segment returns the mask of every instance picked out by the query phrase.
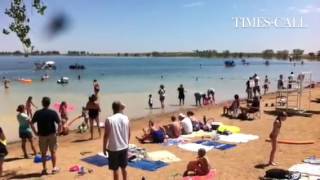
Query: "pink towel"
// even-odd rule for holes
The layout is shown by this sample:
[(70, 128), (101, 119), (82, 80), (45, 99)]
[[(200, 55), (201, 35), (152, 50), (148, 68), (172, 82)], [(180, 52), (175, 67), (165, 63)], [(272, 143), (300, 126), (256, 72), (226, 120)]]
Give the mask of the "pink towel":
[(205, 176), (189, 176), (183, 177), (183, 179), (181, 180), (215, 180), (217, 176), (217, 173), (215, 169), (213, 169)]

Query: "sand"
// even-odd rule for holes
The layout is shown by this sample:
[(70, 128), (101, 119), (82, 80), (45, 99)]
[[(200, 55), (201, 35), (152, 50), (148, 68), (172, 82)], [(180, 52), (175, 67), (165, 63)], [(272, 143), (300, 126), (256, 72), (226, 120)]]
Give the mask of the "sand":
[[(235, 179), (240, 180), (258, 179), (259, 176), (263, 176), (266, 170), (273, 167), (268, 167), (261, 169), (254, 167), (261, 164), (267, 163), (270, 151), (270, 143), (264, 142), (271, 130), (273, 121), (275, 116), (265, 113), (261, 113), (261, 118), (253, 121), (242, 121), (235, 119), (230, 119), (221, 116), (222, 108), (220, 105), (200, 108), (194, 110), (196, 117), (201, 118), (205, 115), (208, 117), (213, 117), (218, 121), (231, 125), (239, 126), (242, 133), (246, 133), (258, 135), (259, 139), (245, 144), (241, 144), (231, 150), (223, 151), (214, 150), (207, 153), (211, 166), (218, 170), (218, 180), (231, 180)], [(102, 151), (102, 139), (96, 139), (92, 141), (87, 141), (89, 134), (80, 134), (72, 133), (64, 137), (59, 137), (58, 166), (62, 169), (59, 174), (42, 177), (39, 179), (112, 179), (112, 173), (106, 167), (100, 168), (91, 165), (79, 160)], [(280, 144), (276, 157), (276, 161), (280, 164), (276, 167), (286, 169), (295, 164), (299, 163), (305, 158), (314, 155), (320, 157), (320, 145), (319, 141), (320, 135), (320, 114), (315, 113), (312, 118), (295, 116), (289, 117), (283, 124), (280, 134), (280, 139), (303, 140), (314, 140), (316, 144), (306, 145), (290, 145)], [(187, 162), (195, 158), (197, 154), (182, 150), (177, 147), (167, 147), (156, 144), (140, 144), (133, 138), (130, 142), (144, 148), (149, 151), (160, 150), (167, 150), (183, 160), (170, 165), (155, 172), (148, 172), (128, 167), (129, 179), (134, 180), (139, 180), (143, 175), (149, 180), (161, 180), (174, 179), (174, 174), (182, 174), (185, 169)], [(9, 161), (4, 163), (4, 170), (5, 178), (15, 178), (19, 179), (26, 178), (40, 178), (41, 164), (34, 164), (31, 159), (22, 159), (22, 153), (20, 149), (20, 143), (9, 145), (9, 154), (6, 159)], [(161, 124), (165, 124), (169, 123), (171, 114), (176, 114), (179, 112), (148, 116), (132, 121), (132, 137), (142, 134), (141, 130), (146, 124), (147, 120), (152, 119)], [(69, 167), (76, 164), (82, 165), (86, 168), (93, 169), (93, 173), (87, 174), (83, 176), (79, 176), (74, 173), (68, 172)], [(264, 107), (265, 103), (274, 103), (274, 96), (270, 95), (263, 98), (262, 104), (265, 111), (274, 110), (270, 107)], [(320, 88), (312, 89), (312, 99), (320, 98)], [(313, 111), (319, 111), (320, 104), (312, 102), (309, 107)], [(309, 101), (306, 95), (303, 100), (303, 105), (307, 106)], [(81, 155), (80, 152), (91, 152), (85, 155)], [(181, 179), (178, 175), (175, 179)], [(48, 168), (51, 170), (50, 162)]]

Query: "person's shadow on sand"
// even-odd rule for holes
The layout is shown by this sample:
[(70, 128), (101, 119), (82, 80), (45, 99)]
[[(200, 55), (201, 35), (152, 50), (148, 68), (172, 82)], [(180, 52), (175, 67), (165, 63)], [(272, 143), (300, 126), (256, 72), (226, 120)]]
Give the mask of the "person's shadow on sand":
[(86, 142), (92, 140), (89, 138), (87, 139), (77, 139), (71, 142), (73, 143), (77, 143)]
[(263, 169), (269, 166), (269, 164), (263, 163), (259, 164), (258, 164), (254, 166), (256, 169)]
[(8, 178), (9, 179), (25, 179), (36, 178), (40, 178), (42, 176), (41, 173), (28, 173), (30, 174), (25, 174), (15, 175)]
[(10, 157), (12, 158), (7, 158), (3, 161), (5, 162), (9, 162), (25, 159), (21, 157)]

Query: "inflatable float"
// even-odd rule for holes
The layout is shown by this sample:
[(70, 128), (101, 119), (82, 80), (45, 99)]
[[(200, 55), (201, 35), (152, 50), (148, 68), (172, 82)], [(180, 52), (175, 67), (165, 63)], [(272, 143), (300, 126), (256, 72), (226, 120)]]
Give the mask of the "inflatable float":
[(32, 79), (27, 79), (21, 78), (23, 79), (18, 79), (19, 82), (24, 83), (32, 83)]
[[(288, 140), (279, 140), (276, 142), (284, 144), (289, 144), (302, 145), (309, 144), (313, 144), (316, 142), (311, 140), (302, 141)], [(267, 142), (271, 142), (271, 141), (270, 139), (266, 139)]]

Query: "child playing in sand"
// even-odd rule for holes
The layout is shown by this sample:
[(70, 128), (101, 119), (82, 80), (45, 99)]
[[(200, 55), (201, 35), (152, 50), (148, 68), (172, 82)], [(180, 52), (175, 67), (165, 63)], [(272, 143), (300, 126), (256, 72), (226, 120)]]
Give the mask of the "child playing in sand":
[(3, 167), (4, 158), (8, 153), (6, 146), (7, 145), (6, 138), (1, 127), (0, 128), (0, 177), (2, 177)]
[(149, 94), (148, 104), (150, 109), (154, 108), (153, 107), (153, 105), (152, 94)]
[(17, 118), (17, 119), (19, 123), (19, 137), (21, 138), (22, 142), (22, 150), (24, 154), (24, 158), (28, 158), (28, 155), (26, 149), (26, 144), (27, 140), (30, 142), (31, 148), (35, 156), (37, 153), (33, 144), (33, 141), (32, 128), (34, 129), (33, 125), (31, 123), (30, 119), (26, 113), (25, 115), (25, 106), (23, 105), (19, 105), (17, 108), (17, 113), (18, 111)]
[(69, 122), (68, 125), (69, 126), (75, 121), (81, 118), (85, 119), (84, 120), (78, 127), (78, 131), (81, 133), (83, 133), (87, 131), (88, 127), (88, 118), (87, 111), (85, 107), (82, 107), (82, 110), (81, 115), (80, 115), (74, 119)]
[(29, 96), (26, 102), (26, 106), (25, 104), (26, 108), (27, 114), (31, 119), (33, 115), (32, 110), (32, 106), (37, 109), (37, 105), (36, 107), (32, 101), (32, 96)]
[(280, 112), (277, 117), (273, 124), (273, 127), (272, 131), (269, 136), (270, 140), (271, 140), (272, 148), (270, 155), (269, 161), (268, 165), (276, 165), (276, 162), (275, 164), (274, 159), (277, 147), (277, 138), (280, 132), (281, 127), (282, 125), (282, 121), (285, 121), (287, 117), (287, 114), (284, 112)]
[(187, 168), (183, 175), (184, 177), (187, 176), (191, 175), (194, 176), (203, 176), (208, 174), (210, 170), (210, 166), (208, 160), (205, 158), (206, 152), (203, 148), (200, 148), (198, 151), (198, 156), (196, 160), (194, 161), (190, 161), (187, 166)]

